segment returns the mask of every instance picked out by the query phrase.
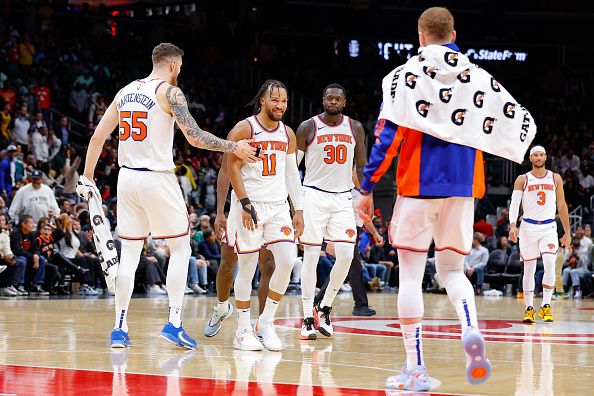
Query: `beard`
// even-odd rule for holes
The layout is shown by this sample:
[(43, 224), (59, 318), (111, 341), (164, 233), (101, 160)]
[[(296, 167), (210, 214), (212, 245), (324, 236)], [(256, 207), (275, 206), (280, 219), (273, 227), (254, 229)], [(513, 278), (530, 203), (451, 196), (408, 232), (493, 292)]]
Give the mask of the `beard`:
[(327, 114), (331, 116), (335, 116), (342, 113), (342, 109), (338, 108), (333, 108), (327, 107), (329, 108), (324, 108), (324, 110)]
[(541, 163), (543, 164), (533, 163), (533, 167), (536, 168), (540, 169), (545, 167), (545, 162)]
[(271, 109), (266, 108), (265, 111), (266, 115), (268, 116), (270, 120), (275, 121), (281, 121), (283, 117), (284, 113), (279, 116), (275, 115), (272, 111)]

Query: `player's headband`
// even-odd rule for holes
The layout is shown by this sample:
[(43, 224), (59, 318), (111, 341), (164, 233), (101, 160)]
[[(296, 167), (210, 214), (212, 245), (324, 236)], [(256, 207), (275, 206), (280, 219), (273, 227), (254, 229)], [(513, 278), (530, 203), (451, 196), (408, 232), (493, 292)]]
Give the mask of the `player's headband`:
[(546, 151), (544, 147), (539, 145), (537, 146), (532, 147), (530, 151), (530, 155), (532, 155), (538, 152), (541, 152), (546, 155)]

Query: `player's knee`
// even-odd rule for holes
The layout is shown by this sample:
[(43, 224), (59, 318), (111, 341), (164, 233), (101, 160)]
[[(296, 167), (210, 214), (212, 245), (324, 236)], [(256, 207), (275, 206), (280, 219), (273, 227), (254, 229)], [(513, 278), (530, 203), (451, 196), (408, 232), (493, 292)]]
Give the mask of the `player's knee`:
[(354, 252), (353, 245), (349, 243), (336, 243), (334, 247), (335, 248), (336, 258), (338, 260), (351, 262), (352, 261), (354, 256)]
[(189, 235), (185, 235), (180, 237), (175, 238), (171, 238), (167, 240), (167, 244), (169, 247), (172, 255), (176, 253), (191, 256), (191, 249), (190, 244)]
[(271, 254), (261, 254), (259, 263), (260, 265), (260, 270), (263, 276), (265, 276), (270, 277), (273, 273), (275, 269), (275, 263), (274, 256)]

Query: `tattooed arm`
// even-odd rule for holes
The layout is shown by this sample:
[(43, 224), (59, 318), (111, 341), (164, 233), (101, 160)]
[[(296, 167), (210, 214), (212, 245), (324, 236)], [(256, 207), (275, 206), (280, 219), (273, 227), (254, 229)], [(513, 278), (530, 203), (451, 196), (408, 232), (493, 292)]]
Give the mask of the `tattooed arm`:
[[(169, 111), (186, 137), (189, 143), (196, 147), (215, 151), (230, 152), (242, 159), (252, 162), (258, 160), (255, 154), (256, 149), (249, 145), (250, 141), (245, 140), (234, 142), (218, 138), (212, 134), (203, 130), (199, 127), (189, 111), (186, 99), (180, 88), (168, 84), (165, 94), (166, 103)], [(163, 92), (164, 87), (159, 89), (158, 94)]]

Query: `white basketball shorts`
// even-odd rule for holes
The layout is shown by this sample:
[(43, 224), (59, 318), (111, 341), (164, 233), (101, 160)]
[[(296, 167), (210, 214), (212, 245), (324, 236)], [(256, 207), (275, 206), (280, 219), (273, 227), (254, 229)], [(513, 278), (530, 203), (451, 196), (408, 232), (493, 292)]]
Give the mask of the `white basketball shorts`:
[(258, 222), (256, 229), (251, 231), (244, 227), (242, 220), (243, 209), (239, 201), (234, 194), (232, 194), (226, 234), (226, 242), (231, 246), (235, 246), (235, 251), (239, 254), (244, 254), (256, 252), (265, 247), (271, 244), (279, 242), (289, 242), (294, 243), (294, 234), (288, 201), (266, 202), (261, 202), (253, 201), (251, 202), (257, 212)]
[(138, 171), (121, 167), (118, 178), (117, 205), (118, 233), (121, 239), (145, 239), (150, 234), (153, 239), (163, 239), (179, 237), (189, 233), (189, 224), (187, 211), (180, 187), (175, 174), (167, 172), (147, 171)]
[(398, 196), (395, 204), (389, 232), (390, 242), (393, 246), (399, 249), (421, 252), (427, 252), (433, 239), (436, 251), (451, 250), (464, 255), (468, 254), (471, 247), (473, 235), (474, 207), (474, 199), (470, 197), (455, 197), (427, 199)]
[(547, 224), (532, 224), (522, 221), (519, 232), (519, 248), (522, 261), (527, 261), (534, 260), (540, 257), (544, 254), (557, 254), (558, 246), (557, 224), (554, 222)]
[(353, 208), (353, 197), (351, 192), (337, 193), (329, 193), (306, 187), (304, 187), (304, 213), (304, 230), (303, 234), (300, 238), (300, 243), (307, 245), (322, 245), (323, 241), (330, 242), (337, 242), (356, 243), (357, 233), (355, 216)]

